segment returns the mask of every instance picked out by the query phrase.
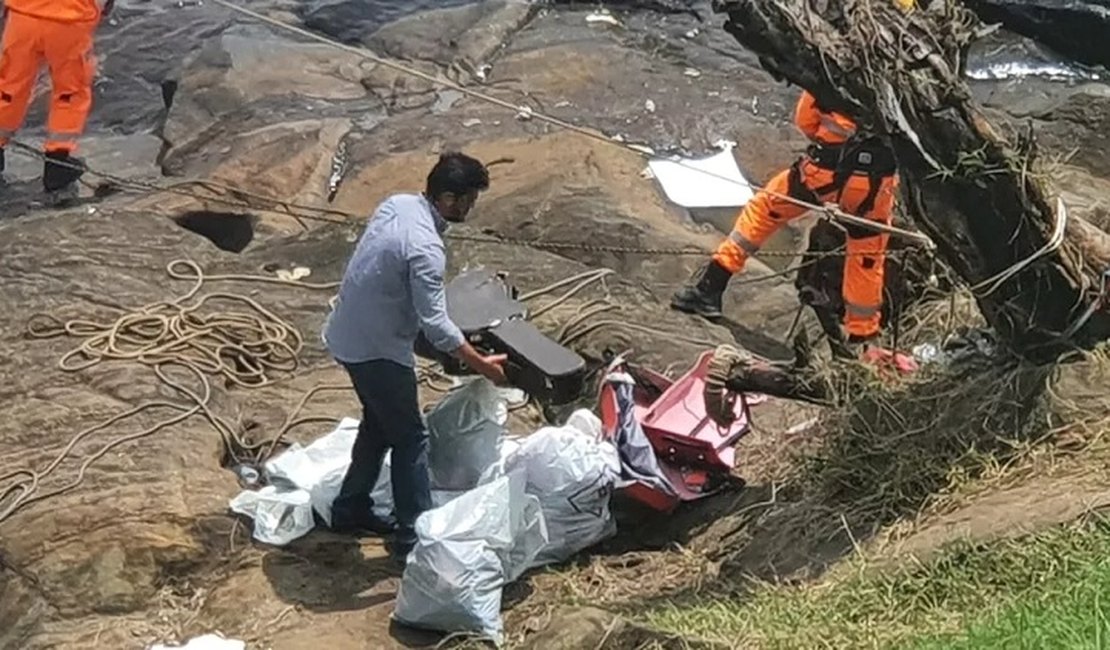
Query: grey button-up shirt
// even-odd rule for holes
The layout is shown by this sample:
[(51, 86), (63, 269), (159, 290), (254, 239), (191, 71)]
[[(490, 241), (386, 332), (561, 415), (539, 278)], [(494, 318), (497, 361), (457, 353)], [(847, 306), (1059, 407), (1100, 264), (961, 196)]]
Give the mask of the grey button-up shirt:
[(415, 364), (413, 344), (420, 331), (440, 351), (451, 353), (464, 344), (464, 336), (447, 314), (444, 284), (446, 254), (441, 235), (447, 225), (423, 195), (399, 194), (386, 199), (377, 209), (360, 239), (344, 274), (337, 302), (324, 327), (323, 338), (331, 354), (342, 363), (357, 363), (383, 359), (411, 367)]

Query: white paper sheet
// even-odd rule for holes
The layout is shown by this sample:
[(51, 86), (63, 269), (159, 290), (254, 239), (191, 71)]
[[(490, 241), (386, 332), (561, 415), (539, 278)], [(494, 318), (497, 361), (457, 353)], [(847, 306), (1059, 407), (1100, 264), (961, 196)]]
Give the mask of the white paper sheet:
[(730, 146), (715, 154), (701, 159), (657, 159), (649, 161), (649, 168), (670, 201), (678, 205), (689, 208), (741, 207), (753, 197), (753, 191), (737, 166)]

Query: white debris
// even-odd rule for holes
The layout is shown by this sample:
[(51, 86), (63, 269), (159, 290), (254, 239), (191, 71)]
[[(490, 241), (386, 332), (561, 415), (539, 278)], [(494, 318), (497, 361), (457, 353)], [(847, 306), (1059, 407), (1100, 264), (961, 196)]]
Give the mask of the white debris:
[(529, 400), (529, 396), (521, 389), (509, 387), (501, 387), (498, 391), (502, 399), (505, 402), (506, 408), (510, 410), (524, 405)]
[(927, 364), (943, 359), (943, 354), (938, 347), (930, 343), (924, 343), (913, 347), (911, 352), (915, 360), (922, 364)]
[[(689, 208), (741, 207), (753, 197), (753, 190), (738, 168), (731, 146), (726, 146), (718, 153), (704, 158), (690, 159), (675, 157), (671, 159), (652, 159), (648, 164), (666, 196), (672, 203)], [(728, 144), (721, 140), (718, 144)]]
[(253, 538), (262, 543), (283, 546), (307, 534), (314, 526), (313, 518), (312, 498), (308, 491), (297, 489), (281, 489), (271, 485), (256, 491), (245, 490), (229, 502), (229, 507), (233, 512), (250, 517), (254, 520)]
[(191, 639), (183, 646), (156, 644), (149, 647), (149, 650), (246, 650), (246, 642), (235, 639), (227, 639), (218, 634), (208, 634)]
[(475, 118), (471, 118), (463, 121), (462, 124), (463, 127), (470, 128), (481, 124), (483, 122), (479, 119)]
[(700, 71), (694, 68), (686, 68), (684, 71), (684, 75), (690, 77), (695, 78), (699, 78), (702, 74)]
[(276, 272), (278, 278), (284, 281), (297, 281), (311, 275), (311, 269), (307, 267), (299, 266), (291, 270), (281, 269)]
[(818, 418), (811, 418), (788, 428), (784, 433), (785, 436), (796, 435), (805, 432), (813, 428), (819, 422)]
[(656, 110), (656, 105), (654, 101), (650, 99), (646, 99), (644, 106), (646, 111), (653, 114)]
[(603, 9), (590, 13), (586, 18), (586, 22), (591, 24), (598, 23), (608, 24), (614, 26), (620, 26), (620, 23), (608, 10)]

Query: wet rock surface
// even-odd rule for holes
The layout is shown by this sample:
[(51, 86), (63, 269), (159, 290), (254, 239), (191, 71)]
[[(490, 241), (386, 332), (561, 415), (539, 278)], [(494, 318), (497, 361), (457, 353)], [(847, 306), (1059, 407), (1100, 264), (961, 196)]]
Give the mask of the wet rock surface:
[(967, 0), (967, 4), (985, 21), (1003, 24), (1009, 29), (1037, 40), (1073, 59), (1093, 65), (1110, 66), (1110, 54), (1104, 44), (1106, 34), (1110, 32), (1110, 9), (1105, 2), (1098, 0)]
[[(753, 350), (778, 357), (798, 304), (787, 278), (748, 283), (770, 272), (755, 262), (728, 295), (729, 330), (667, 310), (669, 295), (701, 260), (694, 256), (595, 250), (589, 245), (668, 250), (716, 245), (719, 235), (668, 204), (643, 174), (645, 158), (611, 142), (610, 135), (665, 151), (707, 152), (718, 139), (736, 140), (740, 165), (758, 183), (791, 161), (803, 144), (788, 122), (797, 90), (773, 82), (728, 36), (683, 11), (615, 11), (621, 26), (585, 21), (594, 6), (543, 10), (500, 1), (412, 16), (375, 32), (375, 22), (350, 20), (359, 4), (339, 2), (275, 7), (271, 11), (371, 45), (428, 72), (443, 70), (465, 83), (485, 74), (482, 91), (603, 133), (596, 139), (573, 134), (348, 55), (215, 13), (200, 22), (212, 31), (202, 47), (167, 22), (161, 29), (174, 48), (149, 54), (178, 87), (167, 110), (154, 75), (123, 83), (131, 60), (113, 59), (139, 20), (152, 20), (145, 5), (124, 5), (118, 25), (103, 38), (111, 79), (99, 92), (137, 106), (131, 119), (105, 108), (84, 150), (92, 166), (134, 179), (174, 183), (206, 178), (268, 197), (333, 209), (353, 216), (292, 210), (186, 184), (180, 192), (125, 194), (70, 210), (35, 210), (35, 161), (16, 159), (0, 209), (0, 300), (8, 307), (0, 317), (0, 458), (5, 468), (45, 468), (77, 433), (152, 399), (180, 401), (144, 364), (112, 361), (71, 374), (57, 364), (78, 338), (26, 339), (25, 322), (36, 311), (67, 319), (109, 321), (136, 307), (182, 295), (190, 283), (167, 278), (165, 265), (176, 258), (194, 259), (208, 274), (273, 275), (275, 269), (308, 266), (312, 283), (338, 280), (365, 217), (382, 198), (396, 191), (417, 191), (439, 152), (459, 148), (488, 161), (503, 158), (469, 225), (451, 230), (451, 270), (482, 264), (502, 270), (525, 292), (599, 266), (618, 272), (540, 318), (540, 328), (555, 335), (593, 300), (611, 300), (610, 323), (577, 340), (574, 347), (593, 361), (609, 350), (626, 351), (658, 369), (686, 367), (704, 348), (736, 339)], [(216, 630), (275, 648), (416, 646), (429, 640), (388, 626), (398, 577), (376, 540), (358, 541), (318, 531), (284, 549), (251, 547), (248, 528), (226, 514), (227, 500), (239, 491), (233, 473), (221, 468), (221, 437), (204, 417), (195, 417), (111, 450), (89, 466), (80, 485), (0, 521), (0, 648), (129, 647)], [(306, 340), (297, 371), (266, 388), (246, 389), (213, 382), (212, 412), (263, 437), (274, 433), (307, 390), (347, 382), (317, 341), (331, 291), (234, 280), (204, 287), (248, 295), (295, 327)], [(1090, 84), (1062, 94), (1015, 83), (976, 87), (1000, 121), (1034, 120), (1047, 152), (1062, 155), (1079, 148), (1063, 171), (1069, 203), (1090, 214), (1100, 211), (1110, 147), (1091, 126), (1103, 123), (1109, 103), (1105, 86)], [(119, 436), (139, 432), (173, 414), (153, 410), (90, 435), (41, 487), (46, 492), (74, 480), (83, 460)], [(341, 390), (315, 396), (305, 414), (332, 417), (357, 414), (353, 393)], [(511, 238), (583, 244), (560, 252), (462, 239), (489, 231)], [(787, 411), (766, 425), (783, 431), (810, 413)], [(324, 424), (295, 428), (289, 438), (306, 441), (328, 430)], [(520, 434), (541, 420), (535, 411), (515, 424)], [(208, 17), (199, 6), (178, 9)]]

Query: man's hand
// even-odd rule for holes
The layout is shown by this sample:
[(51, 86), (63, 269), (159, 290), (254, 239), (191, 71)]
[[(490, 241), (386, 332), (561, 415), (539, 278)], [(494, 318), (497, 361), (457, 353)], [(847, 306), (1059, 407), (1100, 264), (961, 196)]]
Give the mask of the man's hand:
[(504, 385), (508, 382), (504, 369), (504, 365), (507, 360), (507, 355), (502, 354), (481, 357), (478, 367), (472, 368), (478, 373), (496, 385)]
[(468, 343), (464, 343), (453, 355), (473, 370), (495, 384), (504, 385), (507, 381), (503, 366), (507, 359), (507, 355), (496, 355), (484, 356), (480, 354)]

